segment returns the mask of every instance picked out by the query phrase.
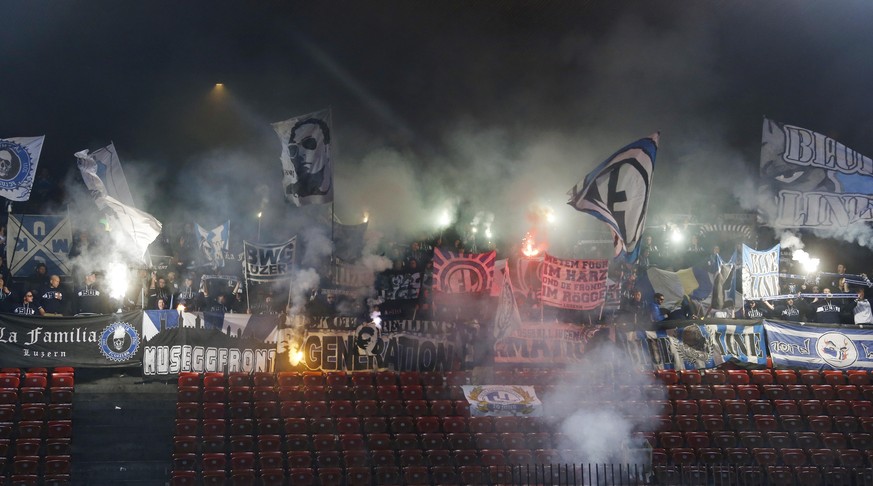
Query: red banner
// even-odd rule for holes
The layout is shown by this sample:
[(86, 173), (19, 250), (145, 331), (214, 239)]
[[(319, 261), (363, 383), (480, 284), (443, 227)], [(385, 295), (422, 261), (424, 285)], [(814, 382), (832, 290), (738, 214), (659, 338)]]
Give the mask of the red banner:
[(603, 304), (606, 287), (608, 268), (608, 260), (593, 260), (559, 259), (546, 254), (543, 261), (542, 272), (542, 303), (548, 305), (565, 309), (578, 310), (592, 310)]

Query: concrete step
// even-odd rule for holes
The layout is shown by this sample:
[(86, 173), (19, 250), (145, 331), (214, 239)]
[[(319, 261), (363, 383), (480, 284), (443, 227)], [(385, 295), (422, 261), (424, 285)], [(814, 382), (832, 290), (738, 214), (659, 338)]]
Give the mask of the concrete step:
[(168, 484), (170, 474), (171, 462), (139, 460), (131, 461), (94, 461), (86, 463), (81, 463), (74, 460), (72, 464), (71, 482), (75, 485), (151, 485), (155, 486)]

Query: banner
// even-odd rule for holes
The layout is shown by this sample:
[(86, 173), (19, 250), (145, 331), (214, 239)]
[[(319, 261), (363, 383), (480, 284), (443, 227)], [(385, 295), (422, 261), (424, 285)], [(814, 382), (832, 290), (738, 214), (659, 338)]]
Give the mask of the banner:
[(422, 282), (422, 272), (383, 271), (379, 276), (379, 288), (376, 289), (386, 301), (403, 300), (418, 300)]
[(321, 332), (306, 332), (302, 344), (303, 358), (301, 362), (308, 370), (337, 371), (358, 371), (383, 369), (387, 368), (397, 371), (450, 371), (463, 363), (462, 347), (455, 341), (436, 336), (426, 336), (401, 333), (388, 335), (370, 336), (365, 335), (357, 336), (353, 333)]
[(754, 324), (750, 321), (750, 325), (722, 324), (718, 323), (681, 325), (675, 328), (652, 331), (636, 331), (627, 334), (627, 350), (631, 362), (637, 369), (673, 369), (677, 370), (713, 368), (727, 361), (765, 366), (767, 355), (763, 337), (764, 330), (762, 324)]
[(195, 231), (198, 241), (198, 246), (201, 255), (209, 266), (213, 269), (224, 267), (225, 264), (224, 259), (225, 252), (229, 251), (229, 232), (230, 220), (229, 220), (211, 230), (206, 229), (195, 223)]
[(285, 190), (285, 200), (297, 206), (333, 202), (333, 162), (331, 156), (331, 110), (323, 110), (318, 112), (300, 116), (272, 124), (282, 146), (280, 158), (283, 169), (282, 183)]
[(273, 315), (261, 315), (210, 313), (182, 313), (172, 310), (145, 311), (143, 321), (144, 343), (142, 357), (143, 376), (165, 376), (176, 375), (182, 371), (230, 373), (239, 371), (248, 372), (275, 372), (277, 368), (277, 329), (280, 317)]
[(745, 300), (758, 300), (768, 297), (776, 296), (781, 294), (779, 284), (779, 268), (780, 248), (778, 244), (771, 249), (764, 251), (756, 251), (743, 244), (742, 273), (742, 282), (743, 296)]
[(60, 276), (70, 275), (71, 269), (67, 258), (72, 242), (72, 235), (71, 228), (68, 218), (64, 216), (10, 214), (8, 219), (7, 234), (6, 256), (10, 272), (14, 276), (32, 276), (38, 263), (45, 263), (48, 275), (56, 274)]
[(605, 222), (611, 229), (615, 237), (614, 248), (615, 257), (625, 250), (628, 261), (635, 261), (639, 252), (638, 244), (644, 230), (651, 190), (654, 167), (659, 138), (659, 133), (655, 133), (648, 138), (641, 139), (622, 148), (598, 166), (568, 192), (571, 197), (568, 203), (579, 211), (586, 212)]
[(575, 324), (555, 322), (523, 321), (520, 326), (510, 332), (504, 337), (494, 343), (494, 363), (519, 364), (565, 365), (582, 362), (590, 342), (598, 339), (614, 340), (611, 328), (604, 326), (582, 326)]
[(465, 397), (470, 405), (470, 416), (515, 416), (538, 417), (543, 416), (543, 404), (538, 398), (533, 386), (501, 385), (462, 385)]
[(45, 136), (39, 137), (25, 137), (0, 139), (0, 196), (12, 201), (29, 201)]
[(296, 247), (296, 235), (286, 242), (278, 244), (261, 244), (244, 241), (246, 259), (245, 264), (246, 278), (255, 281), (274, 281), (290, 277), (295, 259)]
[(371, 286), (375, 277), (372, 269), (360, 264), (352, 264), (336, 259), (334, 267), (335, 285), (342, 287), (354, 288), (367, 287)]
[(866, 329), (850, 327), (835, 328), (819, 327), (812, 325), (798, 325), (780, 321), (765, 320), (764, 325), (766, 332), (768, 349), (774, 365), (778, 367), (795, 367), (815, 369), (859, 369), (868, 370), (873, 369), (873, 329)]
[(590, 260), (560, 259), (545, 253), (542, 274), (542, 303), (564, 309), (581, 310), (589, 310), (597, 308), (604, 303), (608, 269), (609, 264), (608, 260)]
[(490, 290), (492, 282), (494, 263), (496, 259), (496, 250), (485, 253), (472, 253), (466, 254), (462, 252), (458, 254), (448, 251), (444, 252), (438, 248), (434, 248), (434, 289), (444, 293), (478, 293)]
[(380, 331), (353, 317), (308, 319), (302, 326), (305, 330), (300, 337), (295, 337), (293, 331), (285, 329), (286, 339), (297, 341), (289, 344), (290, 349), (303, 351), (301, 365), (307, 369), (327, 371), (338, 370), (352, 371), (373, 370), (387, 368), (397, 371), (447, 371), (460, 368), (464, 364), (469, 343), (465, 342), (465, 326), (453, 322), (414, 320), (382, 320)]
[(31, 316), (18, 316), (10, 314), (0, 314), (0, 367), (49, 367), (64, 366), (97, 368), (138, 366), (142, 359), (142, 311), (87, 317), (56, 317), (46, 318)]
[(773, 121), (765, 118), (763, 124), (760, 176), (762, 186), (760, 192), (770, 196), (759, 201), (759, 212), (764, 224), (779, 227), (843, 228), (855, 222), (873, 221), (873, 198), (870, 194), (870, 189), (873, 185), (873, 160), (822, 134), (803, 128)]

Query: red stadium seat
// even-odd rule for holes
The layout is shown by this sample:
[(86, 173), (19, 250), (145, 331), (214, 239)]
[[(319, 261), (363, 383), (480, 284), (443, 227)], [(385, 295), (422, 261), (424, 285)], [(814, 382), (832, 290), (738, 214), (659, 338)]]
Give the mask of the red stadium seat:
[(774, 377), (777, 384), (786, 385), (793, 385), (798, 384), (799, 380), (798, 376), (794, 370), (774, 370)]
[(836, 462), (836, 455), (832, 449), (810, 449), (808, 452), (810, 464), (821, 467), (826, 466), (833, 466)]
[(372, 417), (380, 415), (380, 410), (378, 402), (375, 400), (360, 400), (355, 403), (355, 415), (362, 417)]
[(727, 383), (727, 378), (726, 373), (722, 370), (713, 369), (703, 370), (701, 377), (702, 377), (702, 384), (709, 385), (723, 385)]
[(223, 452), (218, 453), (206, 453), (202, 454), (200, 464), (203, 471), (225, 471), (227, 466), (227, 455)]
[(849, 401), (861, 399), (861, 393), (860, 389), (857, 385), (851, 384), (843, 384), (841, 385), (837, 385), (834, 387), (836, 392), (837, 399)]
[(722, 401), (724, 412), (726, 414), (747, 414), (749, 413), (747, 404), (745, 400), (727, 399)]
[(673, 406), (676, 415), (695, 415), (699, 413), (698, 405), (696, 400), (673, 400)]
[(378, 466), (397, 466), (397, 459), (394, 450), (372, 450), (371, 453), (371, 458), (373, 465)]
[(810, 390), (815, 398), (819, 400), (831, 400), (836, 399), (836, 391), (834, 387), (830, 385), (824, 384), (809, 385)]
[(384, 433), (388, 432), (388, 427), (387, 418), (380, 416), (363, 416), (362, 424), (364, 432), (368, 434), (373, 433)]
[(278, 383), (277, 376), (269, 372), (260, 371), (252, 373), (252, 385), (256, 387), (275, 387)]
[[(311, 468), (290, 468), (288, 471), (288, 479), (290, 480), (290, 484), (305, 486), (311, 486), (316, 484), (316, 478), (314, 470)], [(262, 481), (263, 479), (263, 472), (262, 474)]]
[(467, 418), (468, 427), (471, 433), (488, 432), (493, 432), (493, 421), (492, 417), (488, 416), (478, 416), (474, 417)]
[(434, 416), (418, 416), (414, 421), (415, 431), (419, 433), (428, 433), (439, 432), (441, 428), (441, 422), (439, 418)]
[(475, 449), (475, 441), (472, 435), (467, 432), (460, 432), (458, 433), (447, 433), (446, 438), (452, 450), (462, 450)]
[(685, 443), (690, 447), (694, 449), (708, 448), (710, 445), (710, 435), (706, 432), (685, 432), (684, 437)]
[(759, 385), (769, 385), (774, 383), (774, 377), (770, 370), (765, 369), (763, 370), (749, 370), (750, 380), (750, 384)]
[(760, 448), (764, 446), (765, 442), (762, 432), (752, 431), (743, 431), (737, 433), (740, 444), (749, 449)]
[(745, 370), (727, 370), (727, 375), (728, 383), (732, 385), (746, 385), (750, 383), (749, 373)]
[(797, 405), (797, 402), (793, 400), (774, 400), (773, 405), (775, 409), (777, 414), (782, 415), (798, 415), (800, 411)]
[(844, 400), (825, 400), (825, 407), (827, 414), (835, 417), (840, 416), (850, 415), (852, 411), (848, 402)]
[(734, 447), (738, 444), (738, 440), (735, 432), (731, 431), (709, 431), (711, 445), (723, 448)]
[(317, 371), (305, 371), (302, 376), (303, 384), (306, 388), (310, 387), (325, 386), (325, 376), (323, 372)]
[(847, 370), (847, 381), (851, 384), (860, 386), (861, 385), (868, 385), (873, 383), (873, 379), (868, 371), (864, 370)]
[(772, 448), (755, 448), (751, 450), (753, 458), (758, 465), (765, 466), (776, 465), (778, 461), (779, 457), (776, 450)]
[(785, 385), (785, 389), (789, 399), (799, 400), (812, 398), (812, 395), (807, 385), (803, 384), (798, 384), (796, 385)]
[(700, 415), (719, 415), (723, 413), (723, 409), (721, 401), (717, 399), (703, 399), (698, 401), (698, 407)]
[(806, 426), (803, 419), (800, 415), (782, 415), (778, 418), (781, 424), (781, 430), (789, 432), (799, 432), (807, 430)]
[(781, 431), (771, 431), (764, 434), (767, 442), (768, 446), (773, 448), (780, 449), (791, 447), (793, 441), (790, 433)]
[(809, 399), (804, 400), (798, 400), (797, 402), (799, 406), (800, 412), (803, 416), (817, 415), (821, 415), (824, 411), (824, 407), (823, 403), (819, 400)]
[(388, 385), (399, 385), (398, 377), (397, 373), (392, 371), (377, 371), (375, 375), (375, 380), (376, 384), (381, 386)]
[(832, 430), (833, 424), (831, 417), (827, 416), (819, 415), (817, 416), (811, 416), (807, 417), (809, 430), (820, 433), (823, 432), (829, 432)]
[(735, 388), (737, 395), (738, 399), (751, 400), (757, 400), (761, 398), (759, 388), (755, 385), (736, 385)]

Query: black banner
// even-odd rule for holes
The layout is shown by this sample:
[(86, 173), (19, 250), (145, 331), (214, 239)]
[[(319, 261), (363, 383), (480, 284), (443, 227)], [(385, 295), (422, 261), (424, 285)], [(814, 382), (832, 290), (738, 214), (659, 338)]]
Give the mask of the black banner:
[(243, 337), (234, 337), (220, 330), (200, 328), (183, 328), (168, 329), (154, 336), (144, 347), (142, 355), (143, 376), (163, 376), (174, 375), (183, 371), (206, 372), (253, 372), (258, 371), (271, 372), (275, 371), (277, 354), (276, 343)]
[(138, 366), (142, 358), (142, 311), (131, 312), (90, 317), (52, 317), (48, 318), (0, 314), (0, 367), (50, 367), (63, 366), (96, 368), (107, 367), (125, 367)]

